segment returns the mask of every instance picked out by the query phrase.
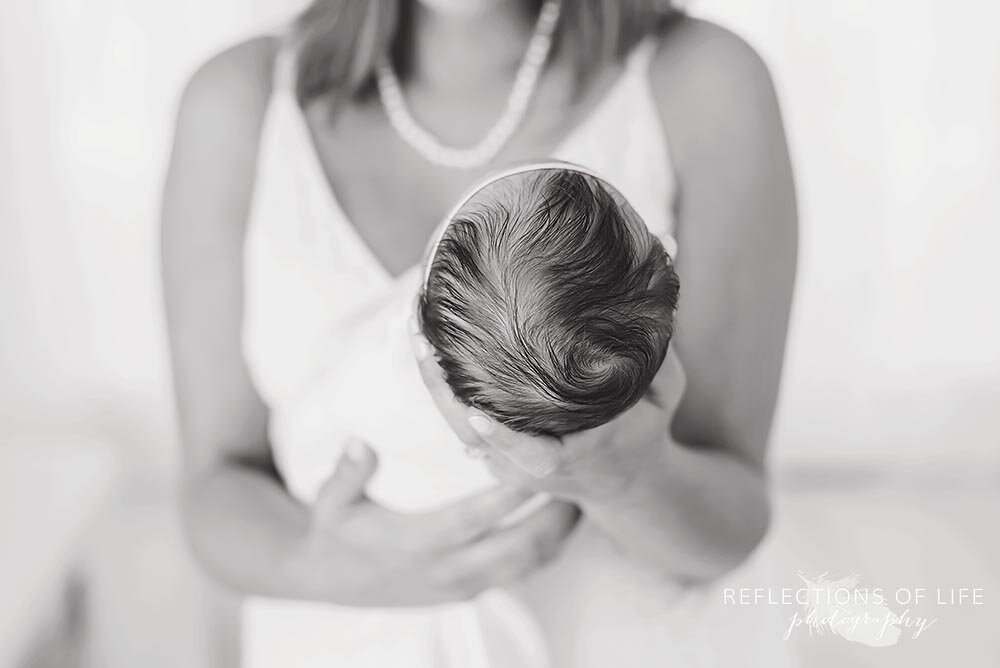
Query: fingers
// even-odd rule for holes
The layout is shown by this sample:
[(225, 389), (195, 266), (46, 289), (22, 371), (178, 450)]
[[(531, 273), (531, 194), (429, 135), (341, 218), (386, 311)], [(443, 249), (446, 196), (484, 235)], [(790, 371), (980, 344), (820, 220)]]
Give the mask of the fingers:
[(558, 439), (545, 436), (534, 436), (513, 431), (500, 423), (480, 413), (474, 413), (468, 419), (468, 423), (483, 441), (510, 460), (525, 472), (535, 478), (546, 478), (556, 471), (559, 465), (563, 447)]
[(320, 489), (314, 507), (314, 514), (318, 517), (325, 517), (338, 512), (345, 507), (357, 501), (363, 497), (366, 485), (376, 471), (377, 461), (375, 454), (365, 443), (358, 439), (351, 439), (346, 445), (334, 471)]
[(506, 485), (502, 485), (482, 493), (462, 500), (435, 511), (413, 516), (409, 525), (417, 539), (417, 548), (435, 550), (449, 548), (469, 542), (495, 528), (498, 524), (532, 497), (534, 493)]
[(434, 576), (442, 585), (455, 590), (463, 596), (472, 596), (487, 588), (517, 579), (531, 572), (555, 557), (580, 518), (580, 512), (574, 505), (553, 501), (518, 524), (497, 532), (470, 546), (447, 555), (435, 563)]

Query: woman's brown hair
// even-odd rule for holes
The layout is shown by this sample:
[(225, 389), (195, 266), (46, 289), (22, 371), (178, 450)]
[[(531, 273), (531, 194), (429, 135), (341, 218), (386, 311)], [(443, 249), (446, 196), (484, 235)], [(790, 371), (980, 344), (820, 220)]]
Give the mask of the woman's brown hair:
[[(415, 0), (314, 0), (298, 19), (295, 32), (298, 54), (296, 93), (300, 103), (305, 104), (332, 91), (356, 95), (371, 90), (374, 68), (379, 58), (388, 51), (400, 62), (410, 36), (412, 4)], [(622, 57), (645, 36), (661, 31), (678, 13), (669, 0), (564, 0), (555, 38), (562, 34), (573, 34), (574, 59), (581, 77), (586, 77), (603, 63)], [(542, 0), (524, 0), (537, 8)], [(404, 78), (407, 73), (404, 66), (398, 73)]]

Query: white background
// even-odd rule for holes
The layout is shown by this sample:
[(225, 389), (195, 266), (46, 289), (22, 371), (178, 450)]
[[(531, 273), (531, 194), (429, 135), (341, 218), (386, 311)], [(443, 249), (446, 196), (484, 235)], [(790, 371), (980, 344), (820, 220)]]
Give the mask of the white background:
[[(867, 469), (946, 472), (958, 488), (968, 479), (997, 479), (1000, 467), (1000, 221), (1000, 3), (917, 0), (699, 0), (690, 10), (734, 28), (761, 51), (772, 68), (784, 109), (798, 181), (802, 219), (800, 270), (783, 388), (773, 447), (775, 467), (803, 485)], [(198, 63), (226, 44), (277, 23), (301, 4), (280, 0), (6, 0), (0, 4), (0, 453), (9, 461), (57, 440), (64, 455), (108, 444), (126, 479), (146, 491), (170, 484), (177, 462), (158, 280), (157, 209), (173, 114), (181, 84)], [(112, 661), (124, 649), (106, 638), (104, 665), (151, 665), (170, 654), (155, 647), (187, 647), (190, 627), (166, 633), (139, 621), (164, 601), (133, 586), (151, 579), (110, 555), (138, 547), (164, 585), (163, 599), (177, 602), (184, 574), (162, 564), (179, 563), (180, 545), (157, 521), (122, 504), (113, 520), (103, 520), (96, 578), (120, 579), (133, 608), (107, 602), (115, 632), (127, 632), (148, 654)], [(973, 518), (980, 499), (927, 503), (949, 519), (932, 524), (901, 496), (891, 496), (883, 521), (868, 524), (871, 541), (887, 536), (914, 552), (842, 556), (846, 568), (882, 563), (887, 575), (927, 547), (886, 531), (903, 522), (916, 532), (942, 526), (939, 545), (968, 545), (963, 558), (944, 552), (911, 573), (996, 572), (985, 560), (978, 518), (959, 528), (958, 517)], [(12, 465), (5, 479), (51, 499), (67, 486), (46, 464), (34, 479)], [(39, 536), (52, 537), (57, 521), (12, 524), (38, 530), (15, 546), (27, 567), (41, 562)], [(22, 519), (40, 506), (15, 490), (0, 520)], [(803, 528), (815, 520), (804, 516), (787, 535), (801, 543), (799, 558), (816, 542)], [(30, 571), (8, 568), (27, 601), (37, 598)], [(88, 471), (86, 459), (58, 469), (60, 477)], [(190, 655), (160, 665), (200, 665)], [(0, 665), (4, 665), (4, 622), (0, 618)], [(857, 531), (856, 521), (845, 521), (844, 532)], [(84, 508), (76, 496), (64, 506)]]

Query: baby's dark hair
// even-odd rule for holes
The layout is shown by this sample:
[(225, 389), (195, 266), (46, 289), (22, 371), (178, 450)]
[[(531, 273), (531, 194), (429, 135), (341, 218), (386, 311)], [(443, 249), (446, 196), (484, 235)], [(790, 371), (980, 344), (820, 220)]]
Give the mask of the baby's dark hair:
[(618, 192), (593, 175), (567, 168), (539, 168), (502, 177), (476, 193), (449, 223), (428, 268), (428, 279), (418, 305), (420, 327), (435, 351), (447, 382), (458, 399), (517, 431), (558, 436), (604, 424), (639, 401), (663, 362), (672, 333), (680, 285), (667, 252)]

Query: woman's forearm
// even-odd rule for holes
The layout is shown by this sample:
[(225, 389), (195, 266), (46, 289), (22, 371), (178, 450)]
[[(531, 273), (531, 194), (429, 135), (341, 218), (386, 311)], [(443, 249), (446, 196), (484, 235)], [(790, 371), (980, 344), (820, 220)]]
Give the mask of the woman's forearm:
[(273, 476), (247, 465), (224, 464), (199, 474), (188, 482), (183, 492), (185, 528), (195, 555), (212, 576), (243, 594), (298, 599), (316, 599), (321, 593), (318, 583), (307, 582), (305, 575), (291, 568), (308, 529), (309, 519), (306, 509), (291, 497)]
[(626, 551), (670, 575), (696, 581), (710, 580), (725, 574), (744, 560), (764, 537), (769, 520), (770, 508), (765, 478), (762, 473), (736, 455), (726, 452), (697, 449), (671, 441), (660, 452), (656, 461), (647, 466), (626, 489), (608, 498), (579, 500), (587, 517)]

